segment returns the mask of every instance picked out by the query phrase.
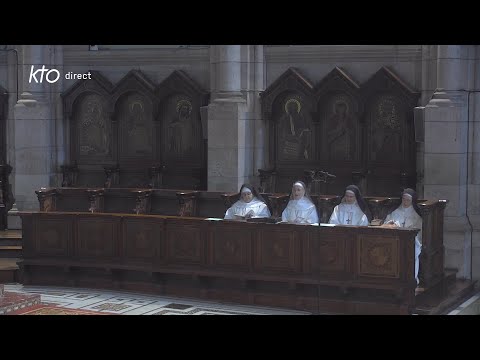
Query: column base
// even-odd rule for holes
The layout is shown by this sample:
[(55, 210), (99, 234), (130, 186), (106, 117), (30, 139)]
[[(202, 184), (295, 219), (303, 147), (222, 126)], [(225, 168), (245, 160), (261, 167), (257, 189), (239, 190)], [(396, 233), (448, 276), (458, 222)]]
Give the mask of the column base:
[(242, 92), (238, 92), (237, 91), (233, 92), (217, 92), (214, 101), (219, 102), (225, 101), (234, 102), (234, 101), (239, 102), (246, 102), (246, 100)]
[(443, 89), (436, 89), (436, 90), (431, 99), (426, 106), (427, 108), (432, 107), (457, 107), (462, 106), (465, 102), (465, 98), (468, 94), (466, 92), (456, 91), (451, 91)]
[(16, 203), (14, 203), (11, 210), (9, 212), (8, 210), (7, 219), (7, 228), (10, 230), (20, 230), (22, 229), (22, 225), (20, 216), (18, 214), (19, 211), (17, 207)]

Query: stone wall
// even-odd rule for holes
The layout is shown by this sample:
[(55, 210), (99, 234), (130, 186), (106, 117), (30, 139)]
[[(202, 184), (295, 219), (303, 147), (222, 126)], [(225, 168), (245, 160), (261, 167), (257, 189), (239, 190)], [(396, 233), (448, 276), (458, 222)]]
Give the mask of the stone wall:
[[(38, 205), (33, 191), (43, 186), (59, 186), (61, 179), (59, 168), (68, 158), (69, 139), (63, 119), (61, 93), (73, 84), (73, 79), (41, 86), (27, 83), (31, 64), (43, 64), (57, 68), (63, 73), (85, 73), (90, 70), (98, 70), (115, 85), (130, 69), (139, 69), (158, 84), (175, 70), (183, 70), (204, 88), (211, 91), (211, 103), (201, 111), (209, 141), (208, 158), (208, 189), (218, 191), (236, 191), (244, 181), (257, 183), (257, 170), (264, 167), (267, 148), (266, 128), (260, 112), (259, 94), (290, 67), (294, 67), (316, 84), (336, 66), (342, 67), (361, 85), (383, 66), (388, 66), (407, 84), (422, 93), (418, 106), (424, 106), (425, 122), (425, 142), (417, 144), (417, 171), (419, 175), (417, 187), (420, 196), (442, 198), (450, 200), (446, 209), (444, 243), (447, 267), (457, 268), (459, 277), (480, 278), (480, 94), (472, 91), (480, 88), (480, 74), (478, 67), (478, 46), (434, 45), (324, 45), (314, 46), (296, 45), (272, 46), (250, 45), (178, 46), (99, 46), (97, 51), (90, 51), (89, 45), (8, 45), (18, 50), (19, 70), (14, 52), (0, 51), (0, 85), (9, 91), (9, 113), (7, 123), (7, 160), (14, 168), (11, 180), (19, 210), (35, 209)], [(17, 81), (19, 86), (17, 99)]]

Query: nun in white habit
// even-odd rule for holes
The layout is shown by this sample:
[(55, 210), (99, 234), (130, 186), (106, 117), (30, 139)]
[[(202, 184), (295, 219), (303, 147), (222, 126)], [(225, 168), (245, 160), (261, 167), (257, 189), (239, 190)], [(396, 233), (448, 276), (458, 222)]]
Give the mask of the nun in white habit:
[(267, 218), (271, 216), (270, 212), (267, 205), (265, 203), (254, 187), (248, 184), (244, 184), (240, 189), (240, 199), (231, 206), (226, 212), (224, 219), (241, 220), (252, 218)]
[(364, 226), (368, 226), (370, 221), (368, 208), (366, 203), (362, 196), (358, 187), (354, 185), (349, 185), (346, 189), (340, 204), (335, 207), (329, 221), (330, 224)]
[(293, 184), (290, 199), (285, 209), (282, 214), (282, 221), (285, 222), (299, 224), (309, 224), (318, 225), (319, 221), (317, 210), (315, 205), (306, 192), (306, 186), (302, 181), (298, 181)]
[(417, 193), (412, 189), (407, 188), (402, 193), (402, 204), (385, 218), (384, 225), (409, 228), (416, 228), (420, 229), (415, 238), (415, 276), (418, 285), (419, 281), (418, 277), (419, 267), (419, 258), (422, 248), (422, 216), (417, 204)]

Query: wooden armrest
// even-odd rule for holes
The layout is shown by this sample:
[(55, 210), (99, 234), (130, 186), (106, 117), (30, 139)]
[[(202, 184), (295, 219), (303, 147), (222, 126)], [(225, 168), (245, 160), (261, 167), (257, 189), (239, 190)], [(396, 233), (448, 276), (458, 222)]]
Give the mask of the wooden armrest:
[(93, 196), (100, 196), (104, 195), (105, 191), (104, 188), (97, 188), (95, 189), (87, 189), (86, 192), (88, 195)]
[(435, 206), (439, 203), (441, 202), (444, 203), (448, 203), (448, 200), (423, 200), (423, 199), (417, 201), (417, 205), (420, 207), (426, 207)]
[(389, 200), (390, 202), (390, 198), (386, 197), (364, 197), (365, 200), (371, 203), (376, 204), (383, 204), (388, 202)]
[(271, 199), (277, 199), (281, 200), (287, 198), (291, 197), (290, 196), (289, 194), (275, 193), (276, 194), (272, 194), (268, 197)]
[(224, 202), (225, 207), (228, 208), (238, 199), (240, 198), (240, 193), (236, 192), (238, 193), (225, 193), (220, 195)]
[(226, 193), (220, 195), (223, 197), (230, 197), (237, 196), (241, 195), (237, 192), (233, 193)]
[(42, 195), (43, 196), (49, 196), (54, 195), (57, 193), (57, 189), (55, 188), (40, 188), (40, 189), (35, 191), (35, 192), (37, 195), (38, 196)]
[(320, 200), (324, 200), (329, 201), (335, 199), (341, 198), (341, 196), (337, 195), (317, 195), (318, 199)]
[(200, 192), (196, 191), (177, 191), (176, 195), (178, 199), (180, 207), (178, 211), (178, 216), (184, 217), (186, 216), (190, 217), (192, 216), (196, 216), (197, 212), (197, 198)]
[(199, 192), (197, 191), (178, 191), (177, 193), (176, 191), (176, 196), (180, 198), (187, 198), (189, 197), (194, 198), (198, 196)]
[(134, 190), (133, 193), (134, 193), (138, 196), (141, 195), (150, 196), (152, 193), (152, 189), (140, 189), (138, 190)]
[(35, 194), (36, 192), (39, 203), (39, 207), (41, 212), (45, 212), (54, 211), (56, 210), (56, 204), (57, 192), (55, 188), (40, 188), (42, 189), (35, 191)]

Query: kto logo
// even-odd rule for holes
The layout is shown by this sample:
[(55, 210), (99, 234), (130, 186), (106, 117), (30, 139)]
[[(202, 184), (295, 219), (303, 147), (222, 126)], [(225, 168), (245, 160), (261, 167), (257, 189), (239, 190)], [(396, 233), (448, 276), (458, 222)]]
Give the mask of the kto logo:
[[(34, 71), (34, 65), (32, 65), (31, 68), (29, 80), (29, 83), (32, 83), (32, 79), (33, 79), (35, 83), (42, 83), (45, 75), (45, 80), (50, 83), (54, 83), (57, 82), (60, 77), (60, 73), (58, 70), (54, 69), (49, 69), (45, 68), (45, 65), (41, 66), (43, 67)], [(39, 77), (41, 78), (37, 79), (37, 75), (41, 76)]]

